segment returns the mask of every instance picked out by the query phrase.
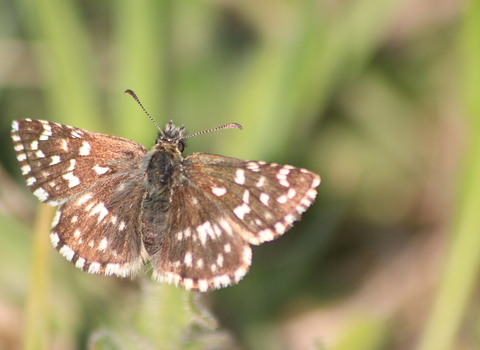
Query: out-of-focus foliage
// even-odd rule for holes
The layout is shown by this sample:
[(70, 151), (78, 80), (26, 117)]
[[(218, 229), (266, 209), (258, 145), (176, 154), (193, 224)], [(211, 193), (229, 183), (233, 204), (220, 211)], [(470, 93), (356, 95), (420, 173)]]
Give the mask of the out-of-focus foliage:
[[(478, 349), (478, 271), (480, 248), (479, 158), (478, 139), (480, 68), (480, 11), (477, 2), (369, 0), (337, 1), (206, 1), (140, 0), (136, 1), (8, 0), (0, 2), (0, 300), (0, 348), (5, 349), (262, 349)], [(48, 245), (49, 210), (41, 210), (22, 180), (9, 138), (10, 121), (20, 118), (44, 119), (133, 139), (149, 147), (155, 139), (155, 129), (132, 99), (122, 92), (127, 88), (135, 91), (160, 125), (171, 119), (195, 132), (232, 122), (243, 124), (243, 131), (228, 130), (190, 139), (186, 153), (197, 151), (290, 164), (311, 169), (322, 176), (318, 199), (300, 222), (280, 240), (255, 247), (251, 271), (239, 285), (199, 297), (170, 286), (159, 285), (142, 276), (134, 280), (89, 275), (76, 269)]]

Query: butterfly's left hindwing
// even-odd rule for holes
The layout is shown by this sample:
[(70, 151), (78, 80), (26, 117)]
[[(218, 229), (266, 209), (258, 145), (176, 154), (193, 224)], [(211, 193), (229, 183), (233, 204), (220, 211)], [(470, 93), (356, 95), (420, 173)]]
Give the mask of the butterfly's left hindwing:
[[(236, 283), (245, 275), (251, 263), (251, 251), (249, 244), (259, 244), (273, 239), (284, 233), (312, 202), (316, 194), (315, 188), (320, 181), (318, 176), (304, 169), (270, 163), (246, 161), (209, 154), (195, 153), (185, 158), (178, 181), (179, 185), (174, 188), (168, 218), (168, 234), (151, 233), (159, 239), (153, 245), (162, 249), (154, 256), (153, 263), (156, 279), (182, 285), (190, 289), (198, 289), (203, 291)], [(154, 231), (154, 225), (149, 225)]]

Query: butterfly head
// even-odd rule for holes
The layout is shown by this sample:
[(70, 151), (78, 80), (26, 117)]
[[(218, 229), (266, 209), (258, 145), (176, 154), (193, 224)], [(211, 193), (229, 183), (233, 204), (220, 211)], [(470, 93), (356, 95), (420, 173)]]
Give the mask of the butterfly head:
[(185, 130), (185, 126), (178, 127), (174, 125), (172, 121), (170, 121), (163, 130), (160, 130), (155, 144), (163, 143), (167, 148), (166, 144), (170, 145), (177, 149), (180, 153), (184, 151), (185, 145), (183, 141), (185, 137), (184, 138)]

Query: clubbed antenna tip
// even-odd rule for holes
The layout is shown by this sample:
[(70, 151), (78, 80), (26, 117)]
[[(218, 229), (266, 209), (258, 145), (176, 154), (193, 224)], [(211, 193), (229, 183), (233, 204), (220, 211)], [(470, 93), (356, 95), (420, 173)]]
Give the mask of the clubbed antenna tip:
[(124, 92), (132, 96), (136, 102), (137, 102), (144, 112), (149, 118), (153, 123), (156, 128), (161, 132), (163, 131), (161, 129), (155, 121), (147, 111), (141, 102), (138, 97), (132, 90), (128, 89)]
[(215, 128), (199, 132), (193, 134), (183, 138), (184, 139), (190, 138), (196, 136), (206, 133), (223, 129), (232, 128), (236, 128), (241, 130), (243, 129), (241, 125), (237, 123), (229, 123)]

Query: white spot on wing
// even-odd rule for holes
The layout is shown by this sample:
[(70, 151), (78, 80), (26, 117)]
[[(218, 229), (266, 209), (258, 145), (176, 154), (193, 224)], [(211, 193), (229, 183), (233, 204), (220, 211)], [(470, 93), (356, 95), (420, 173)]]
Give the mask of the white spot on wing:
[(190, 291), (193, 287), (193, 280), (190, 278), (184, 278), (183, 282), (184, 286), (184, 288), (188, 291)]
[(285, 204), (287, 202), (288, 198), (286, 195), (282, 195), (277, 198), (277, 202), (281, 204)]
[(79, 206), (85, 203), (90, 199), (92, 198), (92, 194), (90, 193), (86, 193), (77, 200), (76, 205)]
[(289, 187), (290, 185), (288, 181), (287, 182), (287, 177), (290, 172), (290, 169), (285, 167), (282, 167), (278, 172), (276, 176), (279, 181), (280, 185), (281, 185), (285, 187)]
[(82, 145), (79, 150), (79, 155), (82, 156), (88, 156), (90, 154), (91, 148), (90, 144), (86, 141), (84, 141), (83, 140)]
[(57, 164), (61, 162), (60, 156), (55, 155), (51, 157), (51, 161), (49, 165), (52, 166)]
[(204, 279), (200, 279), (198, 282), (198, 287), (200, 292), (206, 292), (208, 289), (208, 281)]
[(68, 144), (68, 142), (64, 139), (62, 139), (61, 142), (61, 148), (67, 152), (69, 151)]
[(259, 235), (263, 242), (268, 241), (270, 241), (274, 239), (274, 235), (271, 229), (265, 229), (261, 231), (260, 230)]
[(184, 260), (184, 264), (185, 262), (186, 266), (191, 267), (192, 265), (192, 261), (193, 261), (191, 252), (187, 252), (185, 255)]
[(297, 193), (295, 189), (291, 188), (288, 191), (287, 196), (289, 199), (293, 199), (296, 195)]
[(227, 287), (228, 286), (231, 284), (231, 280), (229, 276), (227, 275), (220, 275), (222, 276), (215, 277), (214, 280), (214, 284), (215, 288)]
[(75, 159), (71, 159), (70, 161), (70, 165), (68, 169), (66, 170), (69, 172), (73, 171), (74, 170), (76, 165), (76, 161)]
[(224, 259), (222, 254), (218, 254), (217, 260), (216, 262), (218, 266), (222, 267), (223, 265)]
[(234, 274), (235, 282), (237, 283), (246, 275), (247, 271), (247, 269), (242, 267), (238, 269), (237, 269)]
[(254, 172), (258, 172), (260, 171), (259, 164), (256, 162), (248, 162), (246, 166), (248, 169)]
[(245, 173), (244, 169), (237, 169), (236, 172), (234, 180), (234, 182), (240, 185), (244, 185), (245, 183)]
[(62, 175), (62, 177), (68, 182), (68, 186), (71, 188), (76, 186), (80, 184), (80, 179), (74, 175), (73, 176), (73, 171)]
[(103, 251), (105, 251), (107, 248), (108, 244), (108, 240), (105, 236), (100, 242), (99, 247), (98, 245), (98, 250)]
[(58, 223), (60, 219), (62, 213), (61, 210), (57, 210), (53, 218), (51, 227), (54, 228)]
[(82, 138), (82, 134), (81, 134), (80, 130), (72, 130), (71, 132), (71, 136), (74, 138)]
[(98, 166), (100, 165), (96, 165), (92, 168), (98, 175), (102, 175), (104, 174), (110, 170), (110, 168), (106, 167)]
[(252, 259), (252, 251), (251, 249), (248, 245), (244, 247), (243, 258), (245, 263), (249, 266), (251, 265)]
[(260, 176), (259, 179), (255, 185), (255, 186), (260, 188), (261, 186), (262, 188), (265, 183), (266, 179), (264, 176)]
[(100, 263), (96, 262), (92, 262), (89, 267), (88, 272), (94, 274), (99, 272), (101, 267)]
[(208, 221), (197, 227), (198, 237), (203, 245), (207, 244), (206, 243), (206, 239), (207, 235), (211, 237), (211, 239), (215, 239), (216, 237), (215, 232), (210, 222)]
[(267, 193), (263, 193), (263, 192), (261, 193), (259, 198), (262, 203), (266, 206), (268, 206), (270, 197)]
[(219, 225), (214, 224), (213, 227), (214, 232), (217, 237), (220, 237), (222, 233), (221, 229), (217, 226)]
[(245, 203), (242, 204), (234, 208), (234, 214), (241, 220), (243, 220), (244, 216), (249, 213), (250, 213), (251, 209), (249, 205)]
[(286, 226), (282, 223), (281, 222), (277, 222), (274, 226), (277, 233), (279, 234), (283, 234), (285, 231)]
[(226, 231), (228, 235), (232, 235), (233, 234), (233, 230), (230, 224), (226, 220), (222, 219), (219, 223), (222, 228)]
[(110, 275), (114, 274), (120, 276), (124, 276), (128, 275), (128, 270), (125, 270), (127, 269), (121, 267), (119, 264), (114, 263), (110, 263), (106, 265), (105, 270), (105, 275)]
[(197, 268), (201, 269), (202, 267), (203, 269), (204, 263), (203, 259), (199, 258), (196, 263)]
[(35, 153), (37, 158), (45, 158), (45, 154), (40, 150), (39, 150)]
[(212, 193), (219, 197), (223, 196), (227, 191), (226, 188), (222, 187), (212, 187)]
[(285, 221), (288, 223), (286, 224), (292, 224), (295, 220), (295, 216), (291, 214), (289, 214), (285, 217)]
[(90, 213), (90, 216), (92, 216), (98, 213), (99, 215), (98, 219), (98, 223), (99, 223), (107, 216), (109, 212), (103, 203), (99, 203), (94, 207)]
[(21, 167), (22, 175), (25, 175), (31, 172), (31, 167), (27, 164), (25, 165), (24, 165)]
[(250, 193), (248, 190), (245, 190), (243, 194), (243, 195), (242, 199), (244, 203), (248, 204), (249, 203), (249, 199)]
[(60, 248), (59, 252), (69, 261), (71, 261), (72, 260), (75, 253), (69, 246), (65, 245), (64, 245)]
[(48, 197), (48, 193), (42, 188), (38, 188), (38, 189), (33, 192), (33, 193), (39, 200), (43, 202), (47, 200)]
[(44, 140), (42, 141), (48, 140), (50, 136), (52, 136), (51, 126), (50, 126), (48, 122), (44, 122), (43, 124), (44, 130), (41, 135), (40, 134), (39, 140)]
[(80, 257), (79, 257), (76, 262), (75, 265), (77, 268), (82, 269), (84, 268), (85, 263), (85, 259)]
[(56, 247), (57, 247), (58, 243), (59, 243), (60, 239), (57, 233), (53, 232), (50, 235), (50, 239), (52, 243), (53, 246)]

